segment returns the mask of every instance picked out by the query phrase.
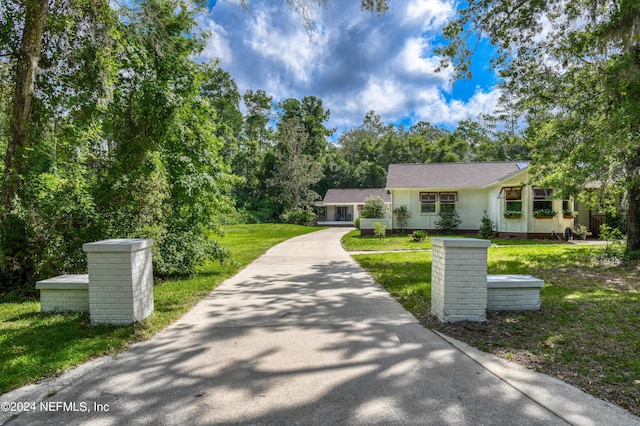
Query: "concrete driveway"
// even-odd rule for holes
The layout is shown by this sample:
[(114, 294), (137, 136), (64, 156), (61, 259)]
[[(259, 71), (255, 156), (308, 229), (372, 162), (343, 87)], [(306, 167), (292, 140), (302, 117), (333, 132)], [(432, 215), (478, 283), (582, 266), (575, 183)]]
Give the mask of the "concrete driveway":
[(11, 418), (9, 413), (0, 413), (8, 424), (175, 425), (244, 424), (419, 424), (470, 425), (639, 424), (639, 419), (557, 380), (518, 367), (427, 331), (363, 271), (339, 245), (345, 229), (330, 229), (294, 238), (277, 246), (216, 289), (184, 317), (148, 341), (135, 344), (120, 356), (100, 358), (52, 381), (19, 389), (0, 397), (1, 401), (35, 402), (36, 409)]

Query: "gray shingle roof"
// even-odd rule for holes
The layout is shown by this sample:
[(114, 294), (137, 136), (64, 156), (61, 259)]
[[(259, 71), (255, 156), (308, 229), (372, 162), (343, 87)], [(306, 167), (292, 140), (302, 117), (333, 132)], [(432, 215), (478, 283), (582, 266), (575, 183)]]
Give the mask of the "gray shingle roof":
[(340, 203), (347, 204), (363, 204), (366, 198), (373, 196), (379, 196), (386, 202), (391, 202), (390, 196), (385, 188), (379, 188), (375, 189), (329, 189), (326, 194), (323, 200), (323, 204), (336, 204)]
[(503, 180), (522, 171), (528, 167), (528, 162), (472, 162), (470, 163), (439, 163), (417, 164), (393, 164), (389, 166), (386, 188), (481, 188)]

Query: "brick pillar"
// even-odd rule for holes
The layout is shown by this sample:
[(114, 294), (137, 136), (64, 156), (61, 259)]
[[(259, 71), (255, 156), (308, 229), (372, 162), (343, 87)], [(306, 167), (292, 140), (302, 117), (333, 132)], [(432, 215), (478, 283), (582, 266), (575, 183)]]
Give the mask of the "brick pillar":
[(111, 239), (102, 241), (83, 244), (83, 249), (87, 254), (89, 278), (89, 302), (91, 322), (95, 324), (128, 324), (141, 321), (150, 315), (154, 310), (153, 293), (153, 281), (151, 248), (154, 240), (148, 239)]
[(431, 238), (433, 248), (432, 269), (432, 313), (444, 322), (453, 322), (466, 320), (473, 321), (485, 321), (487, 306), (487, 249), (490, 244), (489, 240), (458, 238)]

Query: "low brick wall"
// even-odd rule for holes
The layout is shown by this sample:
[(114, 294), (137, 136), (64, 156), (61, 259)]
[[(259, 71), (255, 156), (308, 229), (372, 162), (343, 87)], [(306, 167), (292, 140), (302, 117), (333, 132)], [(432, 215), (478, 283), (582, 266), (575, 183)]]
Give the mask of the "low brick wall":
[(360, 236), (370, 235), (374, 235), (375, 223), (380, 222), (382, 226), (386, 226), (386, 233), (391, 235), (392, 231), (392, 223), (391, 219), (380, 219), (360, 218)]
[(87, 274), (81, 274), (77, 275), (64, 275), (36, 282), (36, 289), (40, 290), (41, 312), (89, 312), (89, 294), (88, 287), (89, 279)]
[(544, 283), (543, 280), (527, 275), (487, 275), (487, 309), (493, 311), (527, 311), (540, 309), (540, 290)]

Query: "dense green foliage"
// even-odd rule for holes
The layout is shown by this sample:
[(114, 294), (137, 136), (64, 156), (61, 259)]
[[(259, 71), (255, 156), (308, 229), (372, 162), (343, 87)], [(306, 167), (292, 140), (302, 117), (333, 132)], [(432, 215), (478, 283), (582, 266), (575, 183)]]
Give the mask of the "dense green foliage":
[(460, 215), (457, 211), (442, 211), (442, 210), (438, 212), (438, 218), (435, 222), (436, 229), (443, 234), (455, 234), (459, 232), (459, 227), (462, 222)]
[(411, 243), (412, 242), (424, 242), (427, 236), (427, 232), (424, 230), (416, 230), (409, 235)]
[[(221, 124), (210, 118), (216, 116), (215, 101), (202, 95), (215, 81), (215, 65), (195, 63), (191, 58), (205, 45), (196, 25), (199, 4), (177, 0), (142, 0), (114, 11), (104, 2), (54, 2), (46, 8), (40, 65), (30, 119), (21, 116), (20, 122), (28, 121), (27, 135), (20, 140), (11, 131), (5, 157), (0, 253), (0, 276), (4, 286), (24, 286), (41, 277), (64, 272), (77, 272), (86, 268), (81, 246), (84, 242), (106, 238), (139, 237), (154, 239), (154, 269), (159, 276), (192, 274), (205, 258), (224, 258), (225, 250), (208, 237), (216, 227), (216, 218), (232, 206), (225, 189), (232, 183), (230, 169), (222, 155)], [(20, 2), (8, 2), (0, 9), (4, 41), (11, 37), (1, 48), (8, 60), (2, 63), (12, 77), (12, 83), (18, 88), (21, 50), (17, 50), (17, 41), (27, 33), (9, 35), (3, 30), (20, 27)], [(14, 127), (15, 116), (11, 116), (6, 119)], [(17, 103), (20, 97), (16, 93), (10, 101)]]
[(381, 197), (377, 196), (371, 196), (366, 198), (361, 212), (359, 217), (366, 218), (382, 218), (386, 217), (387, 212), (388, 208), (384, 201)]

